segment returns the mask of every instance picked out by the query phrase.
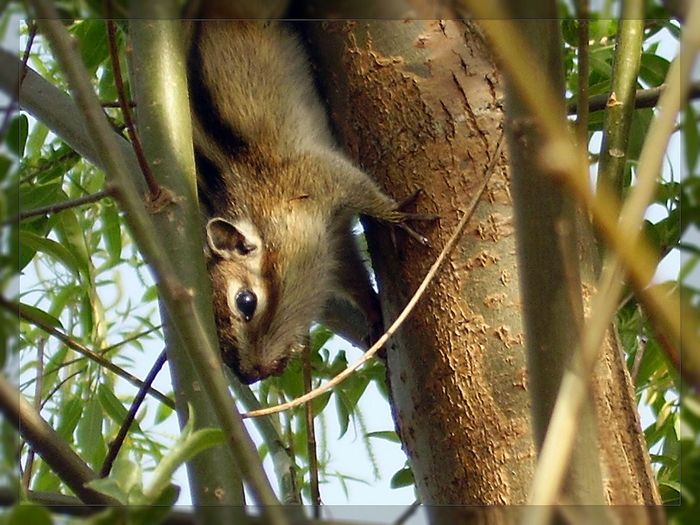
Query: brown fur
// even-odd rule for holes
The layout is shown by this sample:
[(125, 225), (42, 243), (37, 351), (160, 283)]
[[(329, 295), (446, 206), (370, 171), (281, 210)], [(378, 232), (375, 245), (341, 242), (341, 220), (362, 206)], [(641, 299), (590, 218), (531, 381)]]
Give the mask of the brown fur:
[[(368, 176), (356, 168), (336, 149), (318, 96), (314, 92), (306, 59), (297, 40), (286, 28), (274, 22), (198, 22), (191, 28), (192, 40), (188, 63), (196, 152), (210, 164), (206, 174), (200, 169), (202, 200), (210, 217), (219, 217), (243, 229), (260, 245), (248, 255), (220, 256), (214, 249), (208, 265), (213, 287), (215, 313), (223, 357), (243, 381), (250, 382), (281, 372), (290, 354), (304, 342), (310, 325), (333, 293), (346, 295), (366, 310), (378, 308), (350, 232), (352, 219), (358, 212), (394, 222), (404, 220), (394, 201), (382, 193)], [(235, 309), (235, 292), (240, 288), (253, 289), (259, 301), (254, 317), (246, 322)], [(368, 319), (376, 320), (379, 312), (368, 312)]]

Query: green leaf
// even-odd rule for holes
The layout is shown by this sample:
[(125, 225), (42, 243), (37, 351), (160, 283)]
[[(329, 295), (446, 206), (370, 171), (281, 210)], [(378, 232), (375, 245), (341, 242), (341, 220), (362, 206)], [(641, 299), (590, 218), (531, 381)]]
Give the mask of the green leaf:
[(30, 158), (39, 155), (48, 135), (49, 131), (47, 126), (40, 122), (36, 122), (33, 127), (32, 131), (29, 136), (26, 145), (26, 149)]
[(27, 249), (36, 252), (41, 252), (59, 261), (69, 270), (77, 276), (79, 275), (79, 264), (75, 256), (67, 249), (62, 245), (50, 239), (39, 236), (25, 230), (19, 230), (20, 256)]
[(163, 403), (159, 403), (156, 412), (154, 422), (156, 425), (164, 421), (173, 414), (173, 410), (167, 405)]
[(90, 397), (85, 404), (85, 410), (82, 419), (79, 421), (77, 431), (77, 441), (85, 459), (92, 468), (99, 468), (100, 464), (106, 453), (106, 445), (102, 430), (103, 428), (103, 410), (98, 400), (94, 397)]
[(122, 240), (121, 223), (118, 210), (116, 205), (111, 199), (107, 199), (102, 203), (101, 210), (101, 215), (103, 224), (102, 235), (111, 262), (116, 262), (120, 260), (122, 248)]
[(310, 347), (312, 352), (315, 353), (319, 351), (331, 337), (335, 334), (330, 330), (324, 326), (318, 325), (312, 330), (310, 340)]
[(148, 287), (144, 293), (141, 300), (144, 303), (151, 302), (157, 299), (158, 295), (158, 287), (155, 285), (151, 285), (153, 286)]
[(9, 207), (9, 213), (15, 215), (21, 211), (26, 212), (37, 208), (55, 204), (65, 201), (68, 197), (61, 191), (61, 186), (62, 182), (53, 180), (47, 183), (40, 183), (29, 186), (25, 185), (21, 185), (18, 189), (18, 194), (16, 198), (16, 202), (12, 203), (14, 207)]
[(60, 321), (60, 320), (38, 308), (22, 303), (18, 304), (20, 316), (27, 316), (36, 318), (43, 323), (51, 327), (64, 329)]
[(692, 104), (687, 104), (684, 113), (682, 126), (683, 132), (683, 139), (685, 143), (685, 156), (686, 166), (689, 173), (693, 173), (700, 157), (700, 136), (698, 128), (698, 117), (694, 109)]
[(19, 158), (23, 158), (26, 143), (28, 135), (28, 117), (24, 114), (20, 114), (11, 121), (7, 132), (6, 143), (9, 150)]
[(78, 39), (81, 58), (89, 72), (94, 75), (98, 66), (108, 58), (108, 49), (106, 23), (102, 20), (97, 20), (93, 19), (80, 22), (73, 27), (72, 32), (74, 36)]
[(75, 259), (78, 263), (80, 272), (88, 281), (92, 283), (90, 255), (86, 242), (86, 231), (84, 227), (80, 225), (74, 209), (68, 209), (62, 211), (57, 215), (58, 219), (55, 229), (61, 240), (69, 248)]
[(190, 417), (181, 437), (169, 453), (163, 458), (154, 471), (152, 484), (144, 493), (145, 500), (140, 502), (130, 502), (136, 504), (151, 504), (160, 497), (167, 488), (174, 473), (180, 466), (201, 452), (210, 448), (224, 443), (224, 435), (220, 428), (205, 428), (192, 432), (193, 419), (192, 412), (190, 408)]
[[(119, 399), (115, 395), (109, 387), (102, 382), (98, 387), (98, 398), (101, 405), (107, 415), (116, 423), (120, 425), (124, 422), (128, 414), (127, 410)], [(131, 425), (131, 429), (140, 433), (143, 433), (136, 420), (134, 420)]]
[(662, 85), (666, 78), (670, 64), (668, 60), (658, 55), (649, 53), (643, 53), (641, 59), (639, 75), (642, 80), (650, 87), (654, 87)]
[(381, 439), (396, 443), (401, 443), (397, 433), (394, 431), (377, 431), (371, 432), (366, 434), (366, 437), (370, 438), (374, 438)]
[(60, 418), (57, 433), (70, 443), (72, 441), (72, 435), (82, 416), (84, 405), (82, 401), (79, 397), (74, 397), (63, 404), (60, 414)]
[(314, 417), (318, 416), (326, 407), (333, 393), (332, 391), (328, 391), (315, 398), (312, 402), (312, 413)]
[(340, 427), (338, 439), (342, 438), (348, 430), (350, 416), (354, 410), (354, 406), (349, 401), (346, 394), (343, 390), (337, 390), (335, 393), (335, 398), (336, 410), (339, 427)]
[(128, 499), (127, 495), (121, 487), (117, 480), (110, 477), (106, 478), (95, 479), (86, 483), (86, 486), (100, 493), (113, 498), (124, 505), (128, 505)]
[(13, 507), (5, 517), (5, 523), (8, 525), (51, 525), (53, 522), (51, 515), (45, 507), (30, 502), (24, 501), (20, 504)]
[(412, 471), (409, 467), (404, 467), (395, 473), (392, 477), (390, 483), (390, 487), (395, 489), (412, 485), (415, 483)]

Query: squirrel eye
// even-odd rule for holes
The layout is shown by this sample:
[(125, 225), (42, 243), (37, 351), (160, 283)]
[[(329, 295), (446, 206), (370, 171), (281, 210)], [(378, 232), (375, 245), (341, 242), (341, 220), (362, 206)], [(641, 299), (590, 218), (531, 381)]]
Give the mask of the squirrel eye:
[(257, 304), (257, 298), (254, 292), (248, 289), (244, 289), (239, 291), (235, 299), (236, 306), (246, 321), (250, 321), (255, 312)]

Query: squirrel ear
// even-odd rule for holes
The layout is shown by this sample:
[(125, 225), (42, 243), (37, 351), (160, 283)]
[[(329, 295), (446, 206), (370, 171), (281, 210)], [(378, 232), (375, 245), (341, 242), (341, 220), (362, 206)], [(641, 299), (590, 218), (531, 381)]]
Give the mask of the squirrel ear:
[(209, 220), (206, 226), (207, 243), (210, 249), (213, 254), (224, 259), (229, 259), (235, 256), (245, 256), (257, 249), (256, 239), (252, 238), (257, 236), (244, 234), (247, 228), (238, 227), (232, 223), (220, 217), (216, 217)]

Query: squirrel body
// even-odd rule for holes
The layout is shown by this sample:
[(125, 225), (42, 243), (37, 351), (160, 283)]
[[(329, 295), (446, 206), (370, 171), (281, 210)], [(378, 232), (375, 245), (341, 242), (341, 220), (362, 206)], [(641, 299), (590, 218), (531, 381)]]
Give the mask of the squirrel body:
[(357, 213), (392, 222), (402, 222), (406, 217), (395, 202), (338, 150), (331, 133), (323, 105), (314, 88), (308, 61), (296, 36), (281, 23), (253, 21), (201, 21), (190, 23), (188, 69), (199, 196), (205, 218), (209, 274), (211, 278), (217, 329), (224, 362), (247, 384), (282, 372), (289, 357), (305, 342), (311, 322), (319, 318), (326, 302), (334, 295), (348, 298), (363, 310), (370, 325), (382, 324), (378, 303), (353, 238), (352, 225)]

